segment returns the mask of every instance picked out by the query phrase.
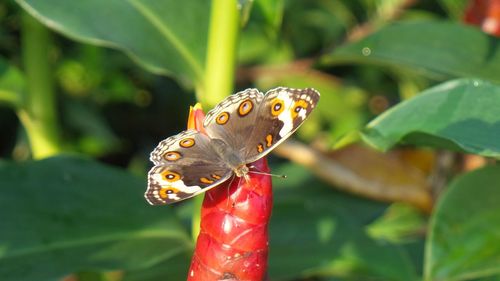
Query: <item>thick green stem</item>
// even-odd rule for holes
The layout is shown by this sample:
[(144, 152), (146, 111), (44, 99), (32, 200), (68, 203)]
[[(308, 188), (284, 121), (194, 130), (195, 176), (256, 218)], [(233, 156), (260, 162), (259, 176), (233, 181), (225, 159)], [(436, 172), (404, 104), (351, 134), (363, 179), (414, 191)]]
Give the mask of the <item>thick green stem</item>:
[(26, 77), (27, 90), (21, 107), (18, 112), (20, 119), (24, 126), (28, 136), (33, 156), (33, 158), (38, 159), (48, 157), (59, 153), (61, 150), (59, 138), (59, 128), (57, 124), (54, 87), (51, 66), (49, 62), (49, 54), (52, 43), (52, 39), (48, 30), (27, 13), (23, 13), (22, 20), (22, 50), (24, 69)]
[(212, 107), (218, 103), (224, 98), (232, 93), (235, 71), (238, 37), (240, 26), (240, 16), (236, 0), (213, 0), (211, 8), (206, 66), (204, 78), (204, 88), (200, 100), (205, 106)]
[[(197, 89), (197, 99), (206, 107), (211, 108), (232, 93), (235, 73), (237, 48), (240, 26), (240, 15), (237, 0), (212, 0), (210, 20), (206, 66), (202, 86), (198, 85)], [(203, 201), (203, 197), (199, 196), (195, 198), (195, 206), (193, 214), (192, 227), (192, 231), (193, 239), (196, 240), (200, 227), (200, 209)]]

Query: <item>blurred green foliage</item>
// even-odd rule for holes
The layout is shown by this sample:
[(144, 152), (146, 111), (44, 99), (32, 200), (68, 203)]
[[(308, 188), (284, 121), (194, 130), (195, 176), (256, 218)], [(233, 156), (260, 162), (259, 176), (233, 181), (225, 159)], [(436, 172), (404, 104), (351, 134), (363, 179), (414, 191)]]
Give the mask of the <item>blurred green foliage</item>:
[[(318, 108), (297, 134), (302, 141), (314, 143), (328, 152), (337, 143), (363, 142), (386, 151), (398, 145), (453, 150), (458, 159), (467, 153), (486, 156), (491, 165), (472, 172), (452, 170), (434, 194), (438, 205), (427, 213), (403, 202), (385, 203), (339, 191), (302, 166), (271, 157), (273, 172), (287, 174), (290, 179), (275, 181), (275, 205), (270, 228), (269, 280), (500, 280), (500, 209), (500, 172), (495, 164), (500, 152), (499, 101), (500, 40), (461, 22), (467, 1), (283, 0), (203, 1), (142, 0), (126, 1), (8, 0), (0, 2), (0, 228), (0, 280), (59, 280), (71, 274), (78, 280), (185, 280), (194, 244), (188, 234), (195, 209), (193, 201), (157, 209), (143, 201), (149, 153), (159, 141), (184, 129), (189, 106), (200, 100), (209, 108), (214, 101), (231, 93), (212, 89), (259, 87), (262, 91), (278, 86), (318, 88), (322, 95)], [(235, 81), (206, 74), (207, 63), (214, 54), (206, 42), (218, 32), (210, 33), (210, 8), (215, 3), (239, 5), (237, 35), (236, 61), (215, 61), (231, 72), (235, 66)], [(57, 147), (46, 160), (39, 151), (39, 144)], [(215, 88), (208, 89), (207, 79), (216, 79)], [(426, 173), (430, 182), (436, 174)], [(51, 81), (40, 81), (40, 77), (49, 77)], [(227, 41), (226, 49), (236, 48)]]

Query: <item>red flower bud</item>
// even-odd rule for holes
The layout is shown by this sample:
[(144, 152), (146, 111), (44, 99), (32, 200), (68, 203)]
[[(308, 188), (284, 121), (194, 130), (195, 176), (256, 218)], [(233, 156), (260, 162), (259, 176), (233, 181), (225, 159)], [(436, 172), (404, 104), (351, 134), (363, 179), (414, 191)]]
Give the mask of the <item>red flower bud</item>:
[[(201, 211), (201, 221), (200, 230), (188, 275), (187, 281), (237, 280), (260, 281), (265, 279), (267, 271), (268, 243), (268, 227), (272, 206), (272, 187), (270, 175), (255, 174), (250, 172), (248, 182), (243, 178), (235, 177), (206, 192)], [(194, 129), (204, 132), (202, 125), (204, 115), (198, 103), (191, 111), (188, 123), (188, 128)], [(251, 171), (270, 173), (266, 158), (263, 158), (249, 165)]]

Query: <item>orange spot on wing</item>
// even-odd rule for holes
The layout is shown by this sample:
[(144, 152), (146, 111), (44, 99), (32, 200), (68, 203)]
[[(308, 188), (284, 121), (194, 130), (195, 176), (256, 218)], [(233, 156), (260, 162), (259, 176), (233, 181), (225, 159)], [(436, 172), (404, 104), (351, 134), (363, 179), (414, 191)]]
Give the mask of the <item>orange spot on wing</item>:
[(262, 144), (258, 144), (257, 149), (259, 153), (261, 153), (265, 150), (264, 149)]
[(215, 181), (211, 180), (207, 179), (209, 178), (203, 177), (201, 179), (200, 177), (200, 182), (206, 184), (211, 184)]
[(273, 136), (270, 134), (269, 133), (266, 137), (266, 146), (269, 147), (272, 145), (273, 140)]

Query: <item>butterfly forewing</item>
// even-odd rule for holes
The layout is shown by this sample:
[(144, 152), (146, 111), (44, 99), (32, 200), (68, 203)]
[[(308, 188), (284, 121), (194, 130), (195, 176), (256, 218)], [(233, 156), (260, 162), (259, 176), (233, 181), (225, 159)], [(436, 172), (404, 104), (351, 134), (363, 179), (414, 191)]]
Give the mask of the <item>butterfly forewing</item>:
[(246, 141), (244, 156), (246, 163), (251, 163), (264, 156), (295, 132), (316, 106), (317, 102), (319, 101), (320, 95), (316, 90), (310, 88), (304, 89), (296, 89), (280, 87), (267, 92), (259, 108), (258, 117), (255, 122), (253, 131), (250, 133), (251, 137)]
[(246, 144), (254, 128), (259, 112), (258, 108), (264, 99), (264, 95), (256, 89), (247, 89), (228, 97), (208, 113), (204, 121), (204, 126), (208, 135), (212, 138), (221, 139), (226, 143), (235, 151), (241, 154), (240, 156), (243, 157), (242, 153), (245, 149)]
[(205, 191), (218, 184), (224, 181), (232, 175), (231, 171), (212, 149), (209, 137), (193, 130), (188, 130), (171, 137), (161, 142), (151, 154), (151, 159), (156, 165), (148, 172), (148, 188), (145, 194), (146, 199), (150, 204), (155, 205), (166, 204), (183, 200)]

